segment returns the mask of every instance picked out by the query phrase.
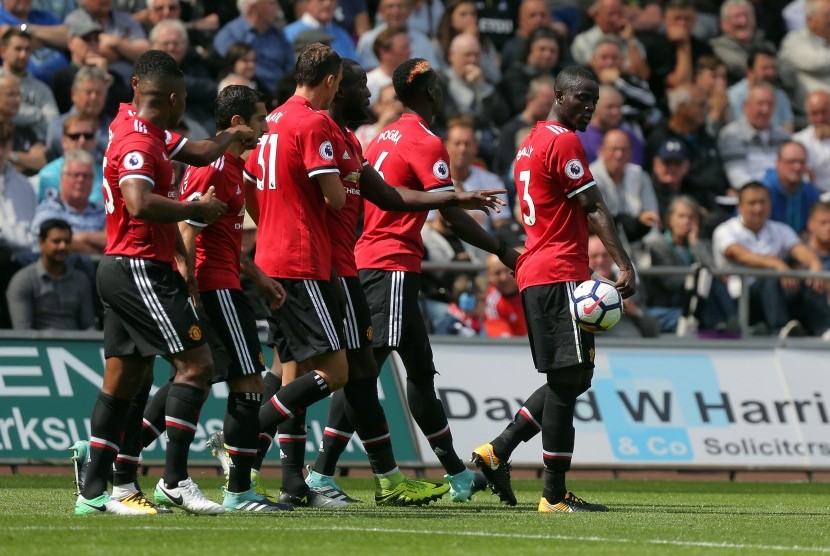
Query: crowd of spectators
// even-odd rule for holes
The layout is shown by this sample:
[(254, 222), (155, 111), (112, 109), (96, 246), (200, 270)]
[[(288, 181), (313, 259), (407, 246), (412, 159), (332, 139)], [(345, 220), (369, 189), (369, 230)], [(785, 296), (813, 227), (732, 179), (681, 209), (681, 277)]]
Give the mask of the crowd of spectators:
[[(130, 102), (133, 61), (148, 48), (164, 49), (178, 61), (186, 77), (187, 110), (178, 130), (195, 139), (214, 134), (212, 107), (218, 90), (229, 84), (244, 84), (262, 91), (271, 109), (290, 96), (295, 53), (309, 42), (323, 42), (367, 69), (373, 119), (355, 131), (363, 146), (403, 112), (391, 85), (392, 69), (411, 56), (426, 58), (440, 74), (444, 103), (432, 129), (445, 140), (457, 189), (505, 188), (507, 207), (501, 214), (474, 214), (481, 225), (517, 247), (524, 239), (511, 168), (518, 146), (536, 122), (546, 118), (554, 101), (554, 79), (561, 68), (579, 63), (594, 72), (600, 85), (600, 99), (588, 128), (579, 134), (602, 194), (638, 267), (680, 266), (690, 268), (688, 275), (642, 276), (638, 298), (629, 300), (617, 334), (647, 336), (692, 332), (719, 337), (736, 337), (738, 280), (710, 272), (733, 268), (830, 270), (830, 0), (636, 0), (522, 0), (508, 3), (477, 0), (236, 0), (0, 0), (0, 292), (0, 328), (92, 328), (101, 322), (91, 277), (105, 240), (101, 169), (110, 123), (120, 103)], [(486, 269), (479, 273), (449, 269), (425, 272), (424, 300), (434, 332), (462, 335), (524, 336), (521, 300), (512, 276), (497, 260), (461, 242), (435, 212), (424, 226), (425, 259), (434, 263), (473, 262)], [(749, 279), (751, 333), (830, 337), (829, 289), (821, 279), (763, 278)], [(612, 280), (615, 270), (600, 242), (591, 239), (590, 260), (596, 272)], [(254, 249), (255, 231), (251, 230), (245, 249)]]

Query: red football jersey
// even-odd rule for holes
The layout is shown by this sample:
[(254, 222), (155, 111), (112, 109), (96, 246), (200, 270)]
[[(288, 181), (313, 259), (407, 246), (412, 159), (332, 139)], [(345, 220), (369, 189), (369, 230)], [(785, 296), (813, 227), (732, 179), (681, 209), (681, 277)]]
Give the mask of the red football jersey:
[(588, 234), (587, 218), (576, 196), (580, 192), (595, 185), (581, 141), (573, 131), (552, 120), (536, 124), (521, 146), (515, 158), (514, 177), (521, 208), (524, 227), (527, 235), (526, 252), (519, 257), (516, 270), (517, 283), (522, 290), (530, 286), (568, 281), (583, 281), (590, 277), (587, 252)]
[[(423, 118), (415, 114), (404, 114), (398, 121), (388, 126), (372, 141), (366, 152), (366, 158), (391, 186), (423, 191), (454, 191), (450, 174), (448, 154), (442, 140), (431, 132)], [(420, 273), (424, 250), (421, 236), (421, 230), (427, 218), (427, 212), (398, 212), (384, 211), (370, 203), (364, 203), (364, 230), (355, 247), (357, 267), (361, 269), (399, 270)]]
[(181, 190), (181, 198), (184, 202), (195, 201), (213, 185), (215, 197), (228, 205), (226, 212), (210, 225), (188, 220), (189, 224), (205, 228), (196, 238), (196, 251), (195, 274), (201, 291), (211, 291), (221, 289), (241, 289), (239, 267), (245, 206), (242, 174), (245, 161), (227, 152), (207, 167), (188, 167), (182, 181)]
[[(357, 239), (356, 230), (358, 217), (361, 209), (362, 201), (359, 181), (363, 167), (367, 163), (363, 157), (361, 145), (352, 131), (347, 128), (345, 134), (337, 133), (333, 142), (336, 159), (339, 168), (341, 180), (346, 193), (346, 204), (338, 212), (328, 207), (327, 212), (327, 224), (331, 238), (332, 254), (332, 262), (335, 273), (341, 277), (354, 277), (358, 275), (354, 252)], [(336, 124), (332, 121), (333, 128), (339, 130)]]
[[(108, 146), (104, 158), (104, 177), (103, 184), (107, 237), (106, 254), (150, 259), (173, 263), (174, 257), (177, 227), (176, 223), (160, 224), (133, 218), (128, 212), (121, 193), (120, 185), (124, 179), (142, 179), (153, 185), (152, 193), (173, 199), (177, 198), (174, 175), (166, 143), (166, 137), (173, 137), (162, 129), (135, 114), (135, 110), (123, 110), (110, 126)], [(179, 148), (185, 143), (179, 138)]]
[(339, 171), (332, 140), (338, 133), (328, 115), (315, 110), (305, 98), (295, 95), (267, 116), (268, 130), (248, 159), (245, 168), (246, 178), (256, 183), (259, 206), (258, 239), (255, 263), (269, 276), (276, 278), (326, 280), (331, 279), (331, 241), (326, 222), (326, 203), (315, 176)]
[(484, 323), (486, 336), (493, 337), (527, 336), (527, 328), (521, 296), (519, 293), (506, 298), (495, 286), (490, 286), (487, 292), (485, 300), (485, 319)]

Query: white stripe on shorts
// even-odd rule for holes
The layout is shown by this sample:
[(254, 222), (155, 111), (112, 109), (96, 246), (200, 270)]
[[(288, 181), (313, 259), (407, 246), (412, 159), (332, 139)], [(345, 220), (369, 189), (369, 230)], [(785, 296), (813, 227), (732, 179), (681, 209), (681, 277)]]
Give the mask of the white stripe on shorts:
[(391, 348), (399, 345), (402, 325), (403, 301), (403, 294), (405, 273), (402, 271), (391, 271), (391, 278), (390, 299), (388, 344)]
[(143, 302), (156, 323), (168, 347), (169, 353), (177, 353), (184, 350), (183, 344), (164, 309), (153, 288), (152, 284), (146, 271), (145, 260), (130, 258), (129, 260), (134, 280)]
[(240, 321), (235, 307), (232, 301), (230, 290), (226, 289), (221, 289), (216, 291), (224, 321), (230, 333), (233, 347), (243, 375), (253, 374), (257, 372), (250, 355)]
[(318, 284), (312, 280), (302, 280), (305, 286), (308, 294), (315, 308), (315, 310), (329, 341), (332, 350), (336, 351), (340, 349), (340, 344), (336, 329), (329, 313)]
[[(583, 363), (581, 344), (581, 337), (580, 330), (575, 320), (571, 319), (575, 342), (576, 355), (579, 363)], [(568, 303), (571, 303), (572, 294), (577, 284), (576, 282), (566, 282), (568, 297)]]
[(354, 350), (360, 348), (360, 333), (353, 304), (347, 282), (344, 277), (338, 277), (343, 289), (346, 301), (346, 309), (344, 319), (344, 325), (347, 343), (347, 348)]

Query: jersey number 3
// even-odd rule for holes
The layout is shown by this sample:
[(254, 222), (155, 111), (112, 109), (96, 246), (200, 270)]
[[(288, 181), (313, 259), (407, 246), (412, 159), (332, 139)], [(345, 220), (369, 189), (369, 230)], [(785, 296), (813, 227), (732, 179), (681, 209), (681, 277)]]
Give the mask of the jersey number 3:
[(535, 205), (530, 193), (529, 187), (530, 185), (530, 170), (524, 170), (519, 173), (519, 181), (524, 185), (522, 199), (523, 203), (528, 208), (526, 213), (523, 206), (522, 214), (525, 225), (532, 226), (536, 224), (536, 214)]

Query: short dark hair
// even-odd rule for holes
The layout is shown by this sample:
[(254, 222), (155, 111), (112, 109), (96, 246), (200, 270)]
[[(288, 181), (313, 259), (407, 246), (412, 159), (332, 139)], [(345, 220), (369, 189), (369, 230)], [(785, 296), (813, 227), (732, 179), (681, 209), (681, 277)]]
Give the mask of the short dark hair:
[(698, 58), (695, 63), (695, 74), (698, 74), (704, 70), (709, 70), (714, 71), (721, 66), (725, 66), (725, 62), (715, 55), (705, 55)]
[(432, 83), (436, 76), (434, 71), (428, 61), (422, 58), (412, 58), (403, 62), (394, 70), (392, 79), (394, 88), (399, 100), (405, 104), (424, 94), (428, 86)]
[(24, 38), (30, 41), (32, 40), (32, 36), (30, 32), (24, 29), (25, 26), (19, 25), (21, 26), (12, 26), (3, 33), (2, 37), (0, 37), (0, 44), (2, 44), (3, 48), (7, 47), (10, 41), (13, 37), (17, 37)]
[(56, 218), (52, 218), (44, 221), (40, 226), (38, 237), (42, 241), (46, 240), (50, 231), (54, 229), (63, 230), (68, 230), (71, 235), (72, 231), (71, 226), (64, 220)]
[(777, 59), (777, 53), (772, 46), (761, 44), (750, 49), (747, 58), (747, 68), (752, 68), (756, 60), (759, 56), (764, 56)]
[(169, 53), (159, 50), (148, 50), (139, 56), (135, 63), (134, 70), (134, 75), (140, 79), (150, 79), (163, 81), (169, 79), (183, 78), (183, 74), (177, 63)]
[(455, 128), (464, 128), (469, 129), (475, 132), (476, 129), (475, 120), (472, 115), (466, 114), (460, 114), (452, 118), (447, 122), (447, 137), (450, 131)]
[(256, 110), (256, 105), (259, 101), (264, 103), (264, 97), (261, 92), (255, 90), (245, 85), (229, 85), (221, 90), (216, 99), (214, 112), (216, 129), (221, 130), (230, 127), (232, 116), (239, 115), (248, 123)]
[(809, 216), (812, 217), (815, 213), (823, 211), (830, 211), (830, 202), (826, 201), (819, 200), (814, 203), (811, 208), (809, 212)]
[(568, 66), (560, 71), (557, 75), (555, 81), (555, 90), (566, 92), (578, 87), (585, 81), (590, 81), (596, 83), (597, 79), (591, 71), (581, 66)]
[(525, 41), (522, 51), (521, 60), (525, 63), (535, 42), (546, 39), (552, 40), (557, 44), (560, 53), (559, 57), (561, 58), (564, 51), (561, 36), (557, 31), (552, 28), (543, 26), (535, 29), (530, 33)]
[(342, 59), (335, 51), (328, 46), (321, 43), (310, 43), (298, 55), (294, 76), (297, 86), (305, 86), (314, 87), (322, 83), (327, 75), (336, 75), (342, 64)]
[(746, 183), (740, 188), (738, 192), (738, 196), (739, 202), (743, 200), (745, 192), (756, 190), (762, 190), (769, 195), (769, 190), (767, 186), (762, 183), (758, 181), (753, 180)]

